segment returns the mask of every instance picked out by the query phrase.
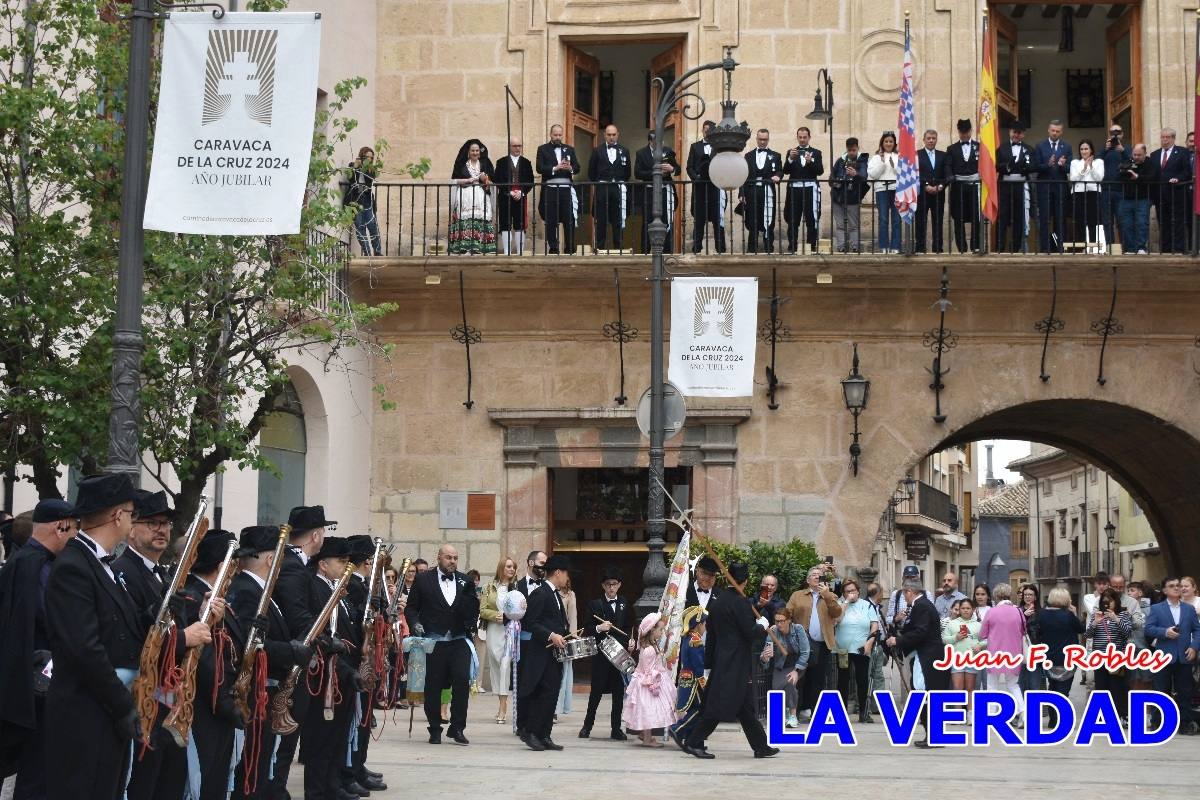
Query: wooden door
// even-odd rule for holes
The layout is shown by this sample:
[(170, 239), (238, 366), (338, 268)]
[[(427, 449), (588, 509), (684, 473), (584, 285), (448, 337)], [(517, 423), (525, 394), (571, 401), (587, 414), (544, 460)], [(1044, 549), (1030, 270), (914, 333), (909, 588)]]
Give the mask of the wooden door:
[(1012, 121), (1020, 118), (1018, 55), (1018, 35), (1016, 23), (999, 11), (999, 5), (992, 3), (989, 10), (988, 24), (993, 56), (994, 75), (997, 92), (997, 105), (1000, 112), (998, 120), (1002, 128)]
[(1126, 142), (1139, 142), (1143, 134), (1141, 78), (1142, 63), (1141, 44), (1141, 5), (1134, 4), (1127, 7), (1124, 13), (1106, 29), (1107, 68), (1106, 73), (1106, 93), (1109, 119), (1106, 124), (1116, 121), (1124, 129)]
[[(681, 40), (651, 60), (651, 78), (660, 78), (663, 82), (663, 88), (668, 88), (685, 71), (684, 62), (685, 41)], [(682, 116), (683, 103), (679, 103), (674, 114), (667, 118), (664, 133), (664, 144), (672, 147), (675, 151), (677, 159), (682, 167), (686, 159), (684, 148)], [(683, 229), (683, 192), (678, 192), (680, 202), (676, 203), (673, 225), (674, 241), (674, 252), (681, 252)], [(655, 123), (655, 116), (662, 92), (657, 84), (652, 80), (651, 85), (648, 127), (653, 130)], [(681, 178), (686, 179), (686, 175), (681, 174)]]
[[(565, 85), (564, 97), (566, 112), (564, 137), (567, 144), (574, 146), (581, 168), (581, 173), (576, 177), (576, 181), (586, 181), (587, 164), (599, 140), (599, 97), (600, 71), (598, 59), (571, 45), (565, 45), (566, 54)], [(586, 187), (578, 187), (580, 229), (576, 234), (576, 242), (594, 242), (593, 225), (591, 210), (591, 191)]]

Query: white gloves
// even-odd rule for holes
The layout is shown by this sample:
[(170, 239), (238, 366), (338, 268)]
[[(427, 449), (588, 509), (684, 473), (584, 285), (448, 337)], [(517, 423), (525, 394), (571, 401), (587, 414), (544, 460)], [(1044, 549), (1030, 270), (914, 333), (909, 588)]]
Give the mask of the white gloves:
[(769, 626), (768, 622), (766, 618), (761, 616), (756, 619), (756, 623), (764, 630), (768, 630)]

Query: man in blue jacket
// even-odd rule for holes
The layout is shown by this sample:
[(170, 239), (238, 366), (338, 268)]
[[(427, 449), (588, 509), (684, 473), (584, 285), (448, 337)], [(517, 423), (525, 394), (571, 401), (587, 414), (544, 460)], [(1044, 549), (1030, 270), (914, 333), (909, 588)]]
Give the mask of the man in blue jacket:
[(1052, 245), (1051, 226), (1058, 238), (1060, 247), (1064, 236), (1064, 209), (1069, 197), (1067, 183), (1072, 152), (1070, 145), (1062, 139), (1063, 126), (1060, 120), (1054, 119), (1048, 124), (1048, 139), (1038, 144), (1036, 150), (1038, 180), (1037, 186), (1039, 253), (1059, 252), (1059, 246)]
[(1163, 580), (1162, 591), (1167, 599), (1152, 606), (1146, 616), (1145, 633), (1154, 648), (1172, 656), (1171, 664), (1155, 675), (1155, 690), (1174, 695), (1180, 712), (1180, 734), (1197, 735), (1197, 721), (1191, 707), (1194, 685), (1192, 673), (1200, 646), (1200, 621), (1193, 606), (1181, 600), (1180, 580), (1171, 575)]

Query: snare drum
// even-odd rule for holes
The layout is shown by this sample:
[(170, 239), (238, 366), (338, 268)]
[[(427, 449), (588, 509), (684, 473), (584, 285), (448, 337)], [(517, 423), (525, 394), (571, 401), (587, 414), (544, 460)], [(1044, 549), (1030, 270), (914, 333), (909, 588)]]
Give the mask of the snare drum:
[(636, 668), (636, 663), (625, 647), (612, 636), (607, 636), (599, 642), (599, 650), (618, 671), (627, 676), (632, 675)]
[(560, 649), (556, 648), (554, 654), (557, 661), (563, 662), (576, 660), (593, 656), (598, 653), (595, 637), (583, 637), (566, 641), (565, 648)]

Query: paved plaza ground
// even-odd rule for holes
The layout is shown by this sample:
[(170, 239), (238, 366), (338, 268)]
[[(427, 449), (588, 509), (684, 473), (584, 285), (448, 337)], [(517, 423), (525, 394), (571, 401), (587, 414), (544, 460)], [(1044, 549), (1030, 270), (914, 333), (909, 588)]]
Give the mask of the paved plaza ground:
[[(1136, 748), (1099, 745), (1091, 747), (1007, 748), (999, 746), (930, 750), (891, 747), (881, 724), (855, 726), (860, 745), (842, 748), (831, 741), (820, 747), (787, 749), (772, 760), (755, 760), (737, 724), (722, 724), (708, 744), (716, 759), (702, 762), (669, 745), (658, 751), (608, 739), (602, 724), (595, 729), (603, 738), (577, 739), (587, 698), (576, 689), (571, 713), (559, 717), (553, 738), (566, 749), (561, 752), (532, 752), (516, 739), (509, 725), (495, 724), (496, 698), (485, 693), (471, 698), (468, 730), (469, 746), (428, 744), (420, 709), (408, 738), (408, 713), (389, 722), (370, 750), (371, 767), (385, 774), (390, 790), (371, 794), (373, 798), (421, 797), (536, 798), (627, 800), (703, 797), (773, 798), (850, 796), (875, 800), (916, 797), (983, 798), (1045, 797), (1050, 800), (1112, 796), (1114, 791), (1136, 798), (1194, 797), (1200, 776), (1200, 737), (1177, 737), (1161, 747)], [(1086, 695), (1077, 686), (1071, 698), (1080, 710)], [(299, 771), (293, 771), (293, 797), (301, 797)], [(605, 698), (599, 716), (603, 719), (609, 703)]]

